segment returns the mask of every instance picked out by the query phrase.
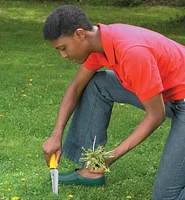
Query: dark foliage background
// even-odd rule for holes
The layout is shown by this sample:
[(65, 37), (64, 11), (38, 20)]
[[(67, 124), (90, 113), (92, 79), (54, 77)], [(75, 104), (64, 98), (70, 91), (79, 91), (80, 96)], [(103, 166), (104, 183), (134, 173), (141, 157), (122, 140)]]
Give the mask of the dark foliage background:
[(20, 1), (38, 2), (45, 2), (43, 3), (50, 2), (59, 2), (67, 4), (73, 4), (78, 2), (81, 4), (95, 5), (110, 6), (120, 6), (124, 7), (133, 6), (170, 6), (181, 6), (179, 7), (185, 6), (185, 0), (59, 0), (61, 1), (57, 0), (22, 0)]

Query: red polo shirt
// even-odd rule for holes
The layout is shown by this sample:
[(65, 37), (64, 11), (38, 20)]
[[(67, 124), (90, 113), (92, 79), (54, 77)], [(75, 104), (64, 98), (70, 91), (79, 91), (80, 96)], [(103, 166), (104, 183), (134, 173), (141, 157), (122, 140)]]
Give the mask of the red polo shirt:
[(105, 54), (97, 53), (91, 53), (84, 65), (88, 70), (97, 70), (104, 66), (114, 71), (117, 77), (125, 88), (133, 92), (137, 95), (141, 102), (143, 102), (161, 92), (162, 92), (164, 101), (180, 100), (179, 99), (185, 98), (185, 46), (182, 45), (156, 32), (139, 27), (123, 24), (114, 24), (108, 25), (98, 24), (100, 31), (102, 44)]

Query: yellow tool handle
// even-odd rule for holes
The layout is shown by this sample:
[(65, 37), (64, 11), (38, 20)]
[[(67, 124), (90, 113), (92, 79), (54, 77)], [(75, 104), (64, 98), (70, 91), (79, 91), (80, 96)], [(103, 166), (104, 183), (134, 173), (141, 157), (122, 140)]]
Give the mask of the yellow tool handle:
[(57, 168), (56, 161), (56, 156), (54, 152), (51, 156), (50, 161), (50, 168), (53, 169)]

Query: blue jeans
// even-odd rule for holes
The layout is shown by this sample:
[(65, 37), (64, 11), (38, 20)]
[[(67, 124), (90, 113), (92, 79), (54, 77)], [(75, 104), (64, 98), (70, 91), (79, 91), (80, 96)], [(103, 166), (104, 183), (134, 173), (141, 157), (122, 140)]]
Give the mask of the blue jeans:
[[(141, 109), (145, 109), (136, 95), (123, 87), (112, 71), (106, 70), (108, 71), (100, 71), (95, 74), (86, 87), (76, 108), (67, 134), (63, 146), (63, 156), (73, 161), (82, 166), (85, 164), (79, 161), (82, 151), (82, 146), (86, 149), (91, 148), (96, 134), (96, 145), (105, 145), (107, 141), (107, 130), (109, 123), (113, 105), (114, 102), (120, 102), (133, 105)], [(171, 129), (163, 153), (158, 170), (153, 191), (153, 200), (185, 200), (185, 123), (185, 102), (169, 102), (165, 103), (166, 111), (166, 116), (172, 118)]]

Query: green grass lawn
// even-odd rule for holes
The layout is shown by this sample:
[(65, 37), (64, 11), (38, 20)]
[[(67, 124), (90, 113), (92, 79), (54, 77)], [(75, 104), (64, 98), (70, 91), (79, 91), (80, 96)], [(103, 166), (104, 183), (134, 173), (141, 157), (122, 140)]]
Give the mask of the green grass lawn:
[[(50, 172), (46, 165), (43, 155), (41, 145), (49, 136), (54, 126), (59, 105), (65, 90), (74, 75), (78, 65), (62, 59), (58, 53), (47, 44), (43, 39), (42, 29), (45, 18), (53, 9), (60, 5), (55, 3), (28, 3), (16, 1), (1, 1), (0, 8), (0, 89), (1, 96), (0, 104), (0, 200), (17, 200), (12, 197), (18, 197), (22, 200), (53, 200), (58, 199), (66, 200), (70, 199), (79, 200), (124, 200), (128, 199), (139, 200), (150, 200), (153, 183), (162, 150), (168, 133), (170, 121), (169, 119), (144, 142), (135, 149), (130, 152), (111, 166), (111, 173), (106, 174), (106, 186), (98, 188), (88, 188), (81, 186), (67, 186), (59, 185), (59, 195), (55, 197), (52, 193), (51, 183), (49, 179)], [(185, 26), (174, 22), (185, 10), (184, 8), (153, 7), (137, 8), (128, 8), (100, 7), (80, 5), (85, 11), (93, 22), (110, 23), (120, 22), (133, 24), (149, 28), (157, 31), (181, 43), (185, 43)], [(109, 129), (109, 138), (106, 149), (111, 150), (123, 141), (134, 129), (144, 116), (144, 112), (127, 105), (122, 105), (115, 103)], [(66, 172), (78, 167), (70, 161), (62, 158), (59, 167), (59, 172)]]

